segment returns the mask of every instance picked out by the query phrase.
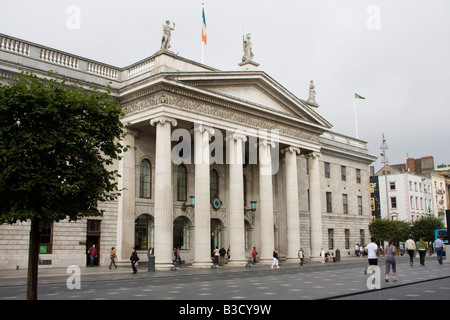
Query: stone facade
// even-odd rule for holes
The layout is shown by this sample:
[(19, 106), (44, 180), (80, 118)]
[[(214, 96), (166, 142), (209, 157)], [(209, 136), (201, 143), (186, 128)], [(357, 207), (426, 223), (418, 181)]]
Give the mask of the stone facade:
[[(120, 102), (125, 114), (123, 121), (128, 124), (124, 143), (135, 147), (113, 166), (123, 176), (118, 180), (119, 188), (124, 189), (117, 201), (101, 204), (104, 215), (75, 222), (61, 221), (43, 228), (41, 259), (42, 266), (65, 267), (72, 264), (85, 265), (87, 248), (94, 242), (99, 249), (98, 265), (108, 265), (111, 246), (117, 248), (119, 263), (128, 264), (131, 247), (137, 246), (141, 261), (146, 261), (146, 251), (153, 246), (158, 270), (171, 267), (174, 246), (181, 247), (182, 259), (196, 267), (210, 267), (212, 247), (221, 246), (231, 249), (230, 265), (243, 266), (249, 258), (253, 245), (258, 249), (260, 263), (271, 263), (273, 249), (277, 247), (283, 260), (296, 261), (297, 252), (301, 247), (311, 259), (317, 259), (321, 248), (332, 251), (339, 249), (343, 258), (352, 254), (355, 243), (369, 242), (368, 225), (371, 221), (369, 185), (369, 164), (376, 159), (369, 155), (365, 142), (330, 131), (331, 125), (318, 114), (318, 106), (311, 107), (307, 102), (294, 96), (268, 75), (254, 68), (226, 72), (185, 59), (165, 50), (125, 68), (118, 68), (4, 35), (0, 35), (0, 74), (6, 79), (18, 72), (18, 66), (43, 77), (50, 70), (55, 70), (70, 81), (104, 90), (110, 84), (113, 96)], [(0, 226), (0, 269), (26, 268), (29, 225), (25, 223)], [(251, 210), (251, 201), (256, 201), (256, 209)]]

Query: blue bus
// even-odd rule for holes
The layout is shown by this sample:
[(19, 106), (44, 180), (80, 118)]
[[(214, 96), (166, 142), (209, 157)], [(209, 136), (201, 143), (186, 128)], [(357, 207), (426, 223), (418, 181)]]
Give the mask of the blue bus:
[(435, 231), (435, 241), (438, 237), (438, 235), (440, 236), (442, 241), (443, 241), (446, 246), (448, 243), (447, 229), (438, 229), (436, 230)]
[[(435, 231), (435, 240), (437, 239), (438, 235), (439, 235), (441, 239), (444, 243), (444, 248), (446, 247), (449, 241), (448, 240), (447, 229), (438, 229), (436, 230)], [(443, 257), (446, 257), (446, 250), (444, 250), (443, 253)]]

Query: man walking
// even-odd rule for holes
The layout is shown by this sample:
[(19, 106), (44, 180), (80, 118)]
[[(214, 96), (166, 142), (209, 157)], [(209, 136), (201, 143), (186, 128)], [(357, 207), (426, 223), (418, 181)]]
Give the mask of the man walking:
[(136, 264), (139, 260), (139, 258), (136, 251), (134, 247), (131, 248), (132, 252), (132, 253), (130, 257), (131, 264), (133, 272), (133, 274), (136, 274), (137, 272)]
[(408, 253), (410, 257), (410, 266), (413, 266), (413, 258), (416, 250), (416, 246), (414, 241), (411, 235), (410, 238), (406, 241), (405, 245)]
[(93, 267), (94, 265), (95, 259), (97, 256), (97, 250), (95, 246), (95, 244), (94, 244), (89, 248), (88, 252), (87, 252), (90, 257), (90, 266)]
[(435, 250), (437, 255), (437, 259), (439, 263), (439, 264), (443, 264), (443, 259), (442, 257), (444, 248), (443, 247), (444, 244), (442, 240), (441, 241), (441, 236), (438, 236), (438, 239), (435, 240), (434, 245)]

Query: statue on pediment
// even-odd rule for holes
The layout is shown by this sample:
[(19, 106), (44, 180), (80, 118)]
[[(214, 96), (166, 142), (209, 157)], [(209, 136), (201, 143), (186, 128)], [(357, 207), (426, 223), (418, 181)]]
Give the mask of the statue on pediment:
[(163, 34), (161, 44), (161, 49), (163, 50), (167, 50), (170, 48), (171, 32), (175, 30), (175, 24), (176, 23), (172, 22), (173, 28), (170, 27), (170, 22), (168, 19), (165, 23), (165, 26), (164, 23), (162, 27), (163, 29)]
[(315, 87), (313, 83), (313, 80), (310, 81), (309, 89), (309, 93), (308, 102), (312, 103), (317, 104), (315, 100), (316, 93), (315, 91)]
[(247, 36), (243, 36), (243, 44), (244, 56), (242, 57), (242, 61), (245, 62), (252, 61), (254, 56), (252, 50), (252, 46), (250, 34), (245, 35)]

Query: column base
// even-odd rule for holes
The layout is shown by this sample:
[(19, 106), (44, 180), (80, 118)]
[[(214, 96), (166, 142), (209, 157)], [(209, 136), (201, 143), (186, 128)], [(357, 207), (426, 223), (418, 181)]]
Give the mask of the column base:
[(155, 270), (158, 271), (168, 271), (172, 270), (172, 268), (177, 267), (172, 263), (156, 263), (155, 266)]
[(262, 258), (258, 260), (258, 264), (263, 265), (272, 265), (273, 263), (273, 258)]
[(197, 268), (210, 268), (214, 265), (213, 264), (211, 261), (205, 262), (206, 261), (202, 262), (196, 262), (192, 263), (192, 267)]
[(231, 267), (246, 267), (247, 263), (247, 261), (245, 260), (229, 260), (227, 265)]
[(319, 256), (314, 256), (316, 257), (311, 256), (309, 259), (309, 262), (322, 262), (322, 258)]

